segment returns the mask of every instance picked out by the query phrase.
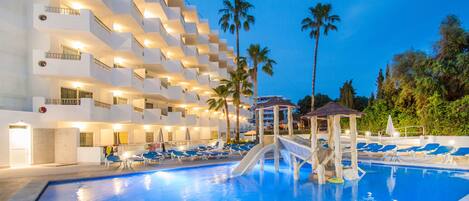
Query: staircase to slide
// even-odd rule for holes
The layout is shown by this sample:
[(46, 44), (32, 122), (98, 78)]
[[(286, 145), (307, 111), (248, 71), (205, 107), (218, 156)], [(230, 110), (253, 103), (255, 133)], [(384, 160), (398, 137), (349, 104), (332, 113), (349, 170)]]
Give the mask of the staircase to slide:
[(267, 152), (272, 151), (275, 149), (275, 144), (271, 144), (263, 146), (262, 144), (257, 144), (259, 145), (254, 146), (244, 157), (240, 162), (236, 168), (232, 171), (232, 176), (237, 176), (242, 175), (250, 171), (257, 163)]

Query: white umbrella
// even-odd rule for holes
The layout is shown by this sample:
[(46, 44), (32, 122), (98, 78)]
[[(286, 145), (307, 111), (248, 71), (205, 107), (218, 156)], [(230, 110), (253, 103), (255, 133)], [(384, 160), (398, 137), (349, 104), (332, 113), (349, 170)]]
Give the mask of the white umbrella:
[(189, 128), (186, 128), (185, 139), (187, 142), (187, 146), (190, 146), (190, 142), (191, 138), (190, 135)]
[(392, 120), (391, 115), (389, 115), (388, 118), (386, 130), (386, 134), (391, 135), (389, 136), (393, 136), (395, 133), (395, 128), (394, 128)]
[(160, 128), (158, 137), (158, 141), (160, 144), (163, 152), (167, 151), (165, 149), (164, 142), (164, 138), (163, 133), (161, 128)]

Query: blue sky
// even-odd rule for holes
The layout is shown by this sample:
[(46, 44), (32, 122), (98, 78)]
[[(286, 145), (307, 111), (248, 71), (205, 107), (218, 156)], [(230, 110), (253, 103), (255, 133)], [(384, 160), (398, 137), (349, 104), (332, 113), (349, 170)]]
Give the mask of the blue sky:
[[(339, 0), (335, 1), (321, 1), (325, 3), (333, 3), (333, 13), (340, 15), (342, 19), (338, 26), (338, 32), (332, 32), (327, 37), (320, 40), (316, 86), (316, 92), (325, 93), (334, 98), (339, 96), (339, 88), (345, 80), (353, 79), (353, 83), (358, 95), (369, 96), (376, 88), (375, 81), (379, 68), (384, 68), (392, 59), (393, 55), (412, 48), (422, 50), (431, 53), (433, 44), (438, 38), (438, 27), (443, 18), (449, 14), (455, 14), (460, 17), (464, 27), (468, 30), (469, 24), (469, 0)], [(240, 36), (241, 53), (245, 54), (247, 46), (252, 43), (258, 43), (271, 49), (273, 58), (279, 63), (275, 66), (273, 77), (269, 77), (264, 74), (260, 75), (259, 95), (282, 95), (295, 101), (311, 93), (311, 81), (314, 41), (308, 37), (307, 33), (300, 30), (300, 23), (307, 13), (307, 9), (320, 1), (304, 0), (249, 0), (255, 7), (252, 13), (256, 18), (256, 22), (249, 32), (242, 32)], [(190, 4), (196, 5), (201, 16), (209, 20), (211, 29), (219, 29), (218, 22), (218, 9), (222, 7), (222, 0), (186, 0)], [(231, 46), (235, 47), (235, 39), (233, 35), (220, 31), (221, 37), (226, 38)]]

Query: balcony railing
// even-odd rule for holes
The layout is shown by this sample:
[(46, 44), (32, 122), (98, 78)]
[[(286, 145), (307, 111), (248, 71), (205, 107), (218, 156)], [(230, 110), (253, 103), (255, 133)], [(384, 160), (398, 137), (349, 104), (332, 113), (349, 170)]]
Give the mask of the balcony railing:
[(132, 1), (132, 5), (134, 9), (138, 12), (142, 19), (141, 24), (144, 25), (144, 20), (143, 22), (144, 15), (143, 14), (137, 6), (134, 1)]
[(138, 79), (143, 81), (145, 79), (143, 77), (138, 74), (134, 72), (133, 71), (133, 76), (137, 78)]
[(133, 39), (137, 44), (138, 45), (143, 49), (144, 47), (133, 35), (132, 37)]
[(110, 71), (112, 68), (106, 64), (99, 60), (95, 58), (94, 61), (94, 63), (106, 70)]
[(137, 107), (134, 106), (133, 108), (135, 112), (143, 113), (144, 111), (144, 109)]
[(80, 15), (80, 10), (78, 10), (70, 8), (53, 7), (45, 7), (45, 11), (47, 12), (56, 13), (67, 15)]
[(76, 99), (72, 98), (71, 99), (65, 98), (59, 99), (55, 99), (47, 98), (49, 99), (45, 99), (45, 104), (48, 105), (80, 105), (80, 99)]
[(97, 107), (109, 109), (111, 108), (111, 104), (105, 103), (100, 101), (94, 100), (94, 104), (96, 108)]
[(99, 18), (95, 16), (95, 21), (104, 29), (108, 32), (111, 33), (112, 31), (109, 27), (102, 22)]
[(81, 55), (79, 54), (70, 54), (56, 53), (46, 52), (45, 55), (46, 58), (56, 59), (67, 60), (79, 60), (81, 59)]

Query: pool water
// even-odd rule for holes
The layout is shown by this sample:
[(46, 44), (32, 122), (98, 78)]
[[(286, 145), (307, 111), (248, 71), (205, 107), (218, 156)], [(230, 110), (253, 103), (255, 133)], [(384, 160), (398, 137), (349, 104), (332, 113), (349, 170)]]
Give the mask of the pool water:
[(258, 167), (251, 173), (242, 177), (229, 178), (231, 170), (237, 164), (233, 163), (221, 165), (180, 169), (101, 179), (51, 183), (45, 190), (39, 200), (43, 201), (56, 200), (130, 200), (134, 201), (143, 200), (160, 200), (165, 201), (188, 200), (214, 201), (223, 200), (263, 200), (267, 201), (276, 200), (409, 200), (442, 200), (447, 201), (460, 199), (469, 194), (469, 171), (452, 171), (446, 170), (372, 164), (359, 164), (359, 166), (367, 172), (363, 178), (357, 182), (346, 181), (344, 185), (332, 184), (318, 185), (307, 178), (311, 167), (302, 167), (300, 175), (300, 180), (295, 182), (292, 174), (287, 165), (281, 164), (280, 173), (275, 175), (272, 161), (266, 161), (265, 171), (259, 171)]

